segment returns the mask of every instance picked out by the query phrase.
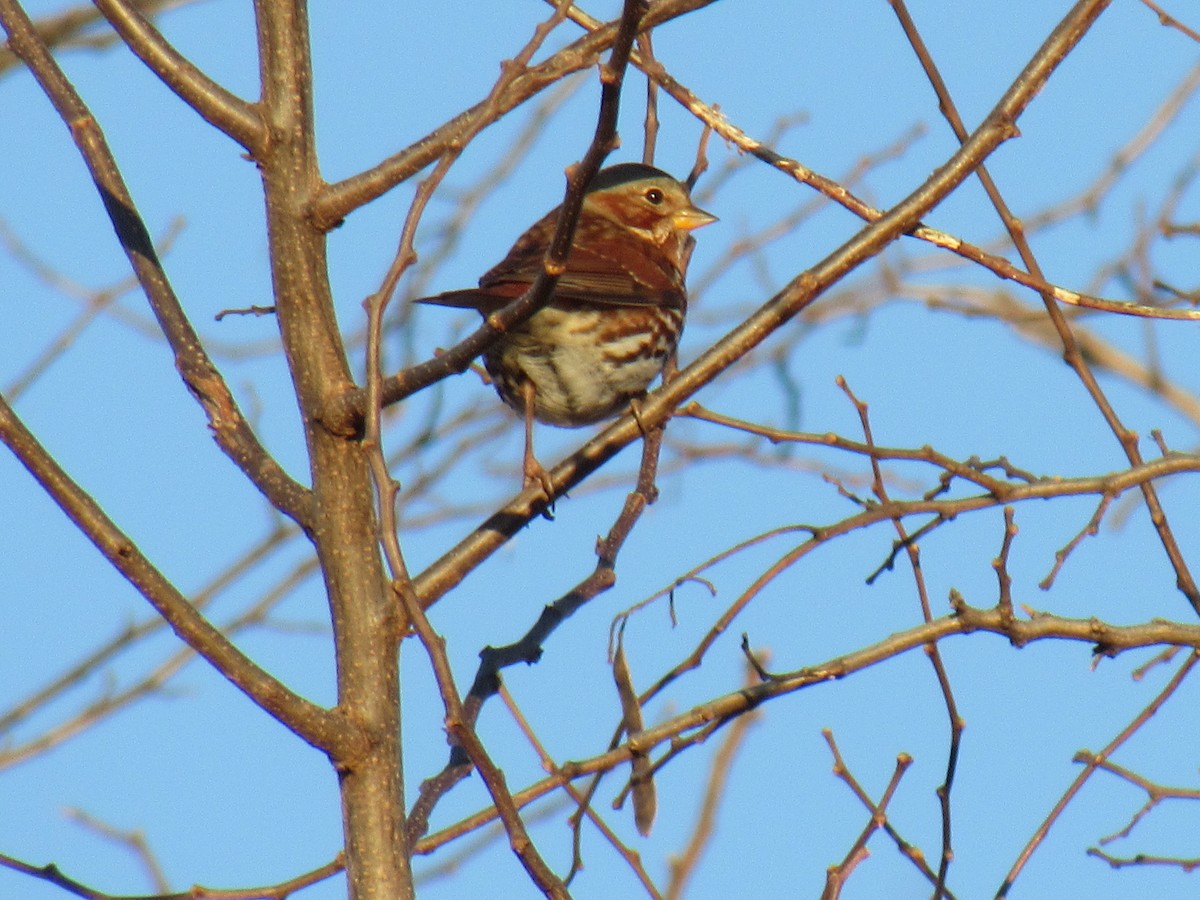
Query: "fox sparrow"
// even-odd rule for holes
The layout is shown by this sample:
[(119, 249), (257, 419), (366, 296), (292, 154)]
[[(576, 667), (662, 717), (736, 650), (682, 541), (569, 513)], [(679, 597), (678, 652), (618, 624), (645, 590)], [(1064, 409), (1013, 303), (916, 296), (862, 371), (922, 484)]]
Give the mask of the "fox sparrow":
[[(484, 355), (484, 364), (501, 399), (524, 417), (526, 437), (524, 468), (526, 486), (539, 479), (550, 496), (549, 480), (532, 451), (533, 420), (571, 428), (595, 423), (624, 411), (644, 393), (675, 351), (683, 326), (687, 303), (685, 273), (695, 240), (689, 232), (717, 219), (692, 204), (687, 187), (663, 171), (645, 164), (624, 163), (601, 170), (588, 186), (565, 268), (547, 305), (497, 340)], [(481, 278), (478, 288), (452, 291), (415, 301), (428, 304), (475, 309), (486, 317), (522, 295), (543, 270), (543, 259), (554, 233), (559, 212), (556, 207), (521, 235), (504, 259)]]

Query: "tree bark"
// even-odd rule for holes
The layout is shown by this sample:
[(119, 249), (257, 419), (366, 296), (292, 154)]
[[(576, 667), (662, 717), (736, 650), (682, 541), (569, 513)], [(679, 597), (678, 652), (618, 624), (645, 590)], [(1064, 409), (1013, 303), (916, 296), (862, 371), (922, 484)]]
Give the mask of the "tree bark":
[(340, 779), (349, 895), (356, 900), (393, 900), (414, 895), (404, 831), (399, 709), (398, 612), (380, 558), (368, 465), (357, 441), (329, 433), (317, 419), (328, 397), (354, 387), (337, 324), (327, 275), (325, 238), (304, 213), (322, 184), (316, 158), (307, 16), (304, 2), (256, 2), (262, 85), (261, 113), (268, 129), (265, 151), (257, 161), (263, 177), (275, 304), (286, 357), (293, 377), (309, 455), (315, 509), (310, 532), (321, 566), (333, 621), (338, 684), (338, 707), (350, 726), (364, 731), (366, 751), (348, 759), (330, 755)]

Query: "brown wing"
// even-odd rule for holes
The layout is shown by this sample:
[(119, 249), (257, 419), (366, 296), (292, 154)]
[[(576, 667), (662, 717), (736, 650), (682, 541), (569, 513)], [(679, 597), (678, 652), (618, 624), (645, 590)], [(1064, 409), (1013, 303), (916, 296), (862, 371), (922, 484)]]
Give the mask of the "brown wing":
[[(554, 298), (555, 305), (568, 304), (572, 301), (625, 306), (660, 305), (680, 305), (683, 295), (683, 278), (670, 257), (654, 244), (635, 232), (624, 231), (608, 220), (585, 212), (580, 218), (564, 274), (557, 281)], [(480, 279), (480, 289), (489, 294), (519, 295), (542, 271), (544, 255), (557, 221), (556, 209), (534, 225), (518, 240), (504, 260)]]
[[(561, 307), (579, 303), (625, 306), (657, 305), (682, 307), (684, 303), (683, 275), (671, 252), (659, 247), (635, 232), (624, 231), (605, 218), (585, 212), (580, 218), (564, 272), (556, 284), (552, 305)], [(537, 222), (520, 237), (503, 260), (480, 278), (480, 288), (456, 290), (414, 301), (427, 304), (477, 309), (486, 314), (498, 309), (522, 294), (543, 270), (544, 255), (557, 222), (557, 208)]]

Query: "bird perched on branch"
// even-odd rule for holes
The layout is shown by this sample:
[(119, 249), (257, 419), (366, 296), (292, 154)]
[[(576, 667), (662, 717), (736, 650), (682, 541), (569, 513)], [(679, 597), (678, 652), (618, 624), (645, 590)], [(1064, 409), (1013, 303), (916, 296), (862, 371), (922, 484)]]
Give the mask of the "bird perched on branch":
[[(628, 410), (632, 401), (641, 397), (675, 351), (682, 331), (687, 307), (685, 273), (695, 241), (690, 232), (717, 219), (691, 202), (688, 187), (660, 169), (637, 163), (623, 163), (601, 170), (588, 186), (566, 265), (546, 305), (501, 337), (483, 354), (484, 365), (501, 399), (522, 416), (525, 424), (524, 478), (526, 487), (539, 481), (550, 498), (552, 487), (547, 473), (533, 454), (533, 420), (571, 428), (596, 423)], [(478, 288), (451, 291), (415, 301), (426, 304), (477, 309), (485, 318), (524, 294), (543, 271), (544, 257), (552, 239), (560, 212), (556, 207), (519, 237), (503, 261), (482, 276)]]

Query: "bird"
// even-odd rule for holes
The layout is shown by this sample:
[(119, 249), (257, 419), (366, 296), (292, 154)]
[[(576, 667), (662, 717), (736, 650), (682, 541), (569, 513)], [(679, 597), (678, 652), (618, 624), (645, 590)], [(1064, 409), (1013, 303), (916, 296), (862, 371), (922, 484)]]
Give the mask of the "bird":
[[(483, 353), (484, 367), (502, 401), (521, 416), (525, 425), (524, 487), (540, 483), (548, 499), (553, 496), (550, 478), (533, 453), (533, 421), (564, 427), (580, 427), (600, 422), (632, 409), (677, 350), (687, 309), (686, 270), (696, 241), (690, 232), (718, 219), (692, 203), (688, 186), (652, 165), (629, 162), (601, 169), (588, 185), (565, 266), (546, 305), (502, 336)], [(544, 270), (544, 258), (554, 234), (561, 206), (539, 219), (518, 238), (504, 259), (481, 277), (477, 288), (454, 290), (413, 301), (423, 304), (475, 309), (485, 318), (523, 295)]]

